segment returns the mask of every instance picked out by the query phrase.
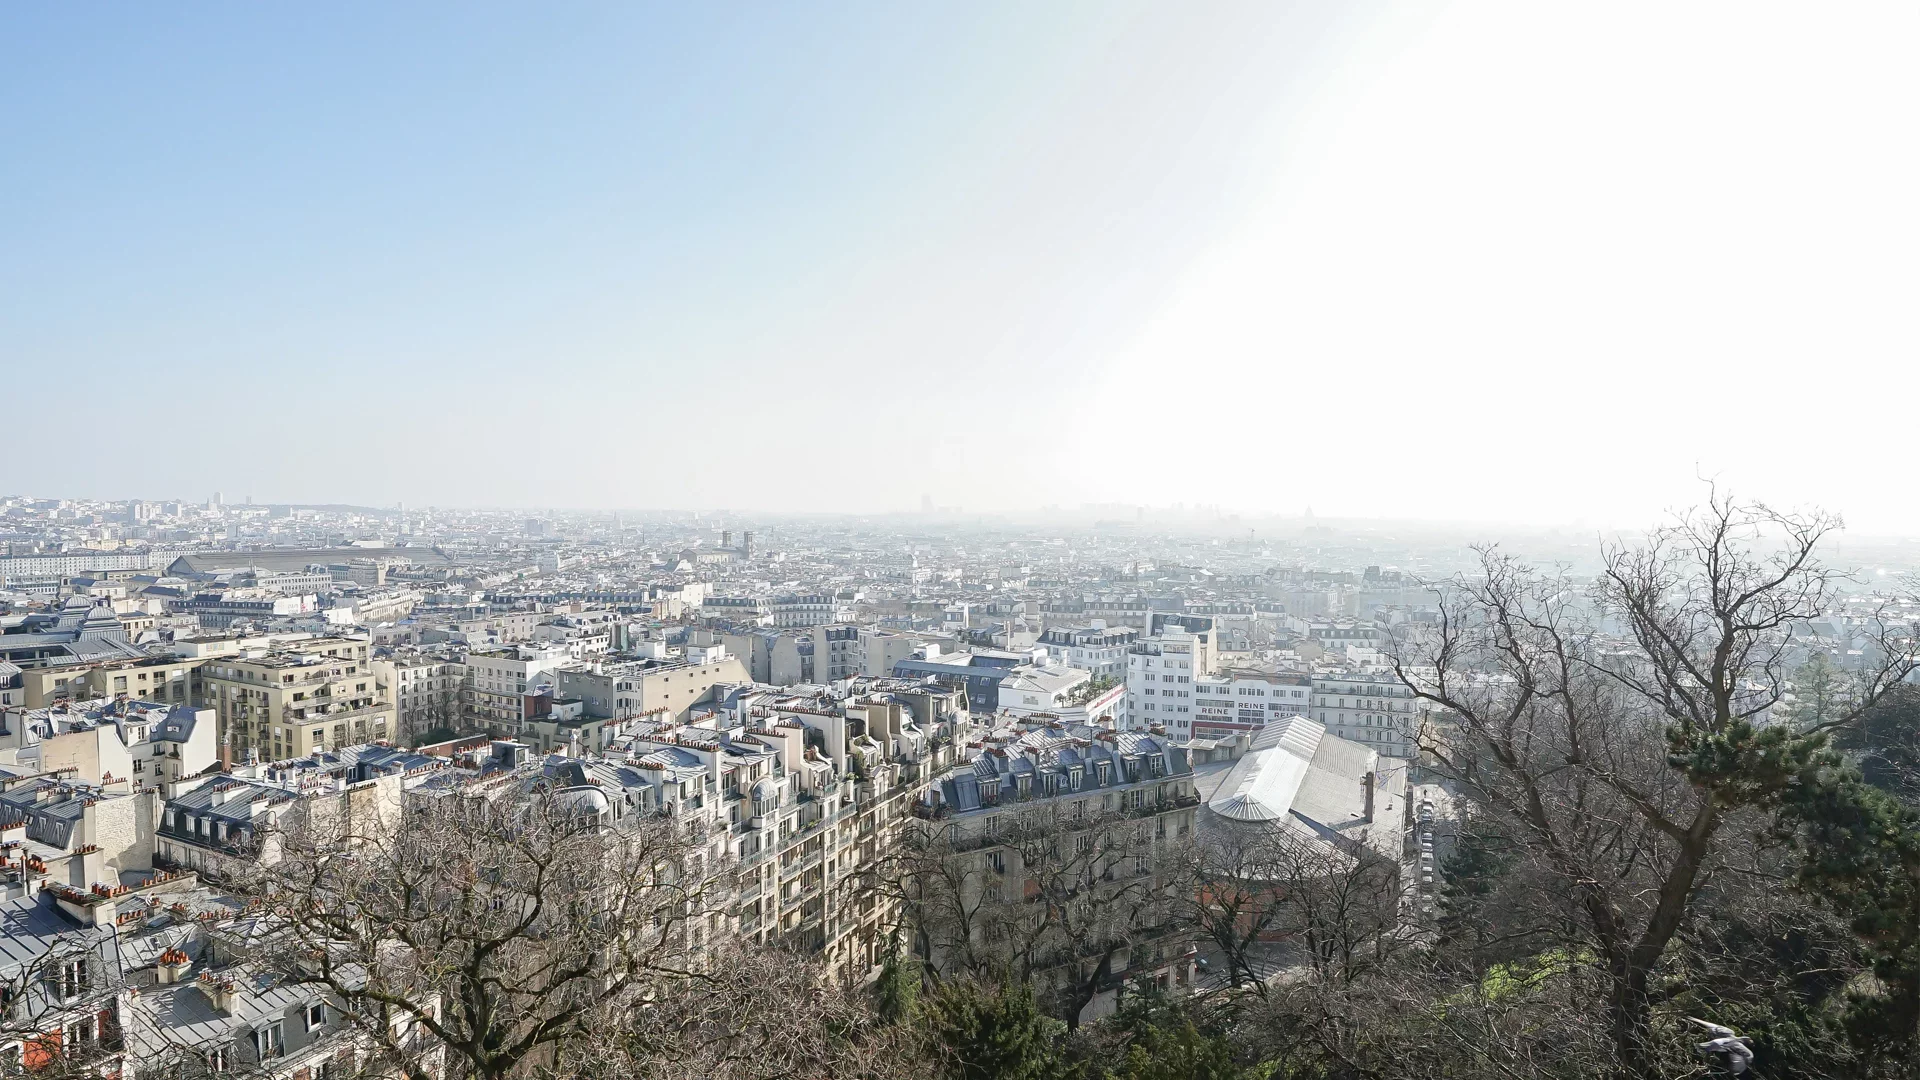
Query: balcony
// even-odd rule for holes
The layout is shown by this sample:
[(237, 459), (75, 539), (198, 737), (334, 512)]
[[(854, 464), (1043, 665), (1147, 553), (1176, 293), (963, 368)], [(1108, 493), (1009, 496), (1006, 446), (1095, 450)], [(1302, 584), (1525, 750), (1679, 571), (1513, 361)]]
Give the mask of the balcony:
[(824, 857), (824, 850), (819, 850), (803, 856), (790, 863), (781, 865), (779, 872), (783, 877), (799, 873), (816, 866), (820, 865)]
[(388, 715), (392, 712), (391, 706), (367, 700), (365, 704), (355, 707), (348, 705), (306, 704), (299, 707), (283, 706), (282, 722), (295, 726), (344, 723), (348, 721)]
[(817, 883), (802, 888), (789, 896), (783, 897), (780, 902), (780, 912), (782, 917), (811, 900), (818, 899), (823, 893), (823, 884)]

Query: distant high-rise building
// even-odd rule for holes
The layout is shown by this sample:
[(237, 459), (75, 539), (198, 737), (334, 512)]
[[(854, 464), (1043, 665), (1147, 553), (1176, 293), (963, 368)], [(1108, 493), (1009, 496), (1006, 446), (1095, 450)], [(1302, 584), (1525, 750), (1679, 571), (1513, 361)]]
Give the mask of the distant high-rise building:
[(934, 503), (930, 494), (923, 494), (921, 502), (921, 509), (923, 513), (932, 513), (935, 508)]

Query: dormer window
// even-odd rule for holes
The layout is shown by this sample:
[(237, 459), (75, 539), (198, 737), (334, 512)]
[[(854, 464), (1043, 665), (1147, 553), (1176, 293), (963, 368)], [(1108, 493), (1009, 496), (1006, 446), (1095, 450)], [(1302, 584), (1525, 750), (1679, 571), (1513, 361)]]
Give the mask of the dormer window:
[(85, 956), (62, 962), (58, 967), (55, 974), (56, 987), (61, 999), (71, 999), (79, 996), (89, 988), (90, 982), (88, 965)]
[(253, 1031), (252, 1042), (258, 1059), (264, 1061), (280, 1056), (284, 1053), (283, 1024), (279, 1021), (275, 1021)]

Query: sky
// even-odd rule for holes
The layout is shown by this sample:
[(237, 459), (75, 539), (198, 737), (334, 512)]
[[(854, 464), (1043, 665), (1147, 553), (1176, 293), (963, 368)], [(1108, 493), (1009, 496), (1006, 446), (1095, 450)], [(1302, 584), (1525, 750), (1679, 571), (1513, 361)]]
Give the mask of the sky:
[(1919, 370), (1920, 6), (1884, 5), (1417, 3), (821, 3), (778, 5), (17, 5), (0, 12), (0, 380), (11, 428), (0, 491), (48, 496), (564, 507), (891, 511), (935, 503), (988, 512), (1107, 502), (1343, 517), (1638, 525), (1699, 497), (1704, 477), (1752, 498), (1839, 510), (1857, 531), (1920, 535), (1920, 503), (1904, 491)]

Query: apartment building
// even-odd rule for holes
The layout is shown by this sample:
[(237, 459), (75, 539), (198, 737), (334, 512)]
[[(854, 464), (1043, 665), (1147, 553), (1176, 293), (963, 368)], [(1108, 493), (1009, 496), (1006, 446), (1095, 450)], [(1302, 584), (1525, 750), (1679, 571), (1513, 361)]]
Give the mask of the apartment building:
[(172, 557), (172, 553), (149, 551), (130, 552), (71, 551), (58, 553), (34, 555), (0, 556), (0, 584), (19, 578), (39, 578), (77, 575), (91, 571), (141, 571), (150, 569), (158, 562), (163, 563)]
[(767, 604), (772, 624), (776, 628), (810, 627), (842, 620), (851, 611), (844, 611), (832, 593), (790, 595), (775, 597)]
[(1037, 643), (1046, 649), (1050, 657), (1069, 666), (1089, 671), (1095, 675), (1122, 681), (1126, 677), (1128, 648), (1139, 638), (1139, 630), (1129, 626), (1108, 627), (1102, 624), (1083, 627), (1055, 627), (1044, 630)]
[[(977, 737), (983, 748), (971, 759), (942, 776), (916, 811), (927, 829), (941, 831), (956, 895), (945, 899), (969, 911), (998, 914), (959, 926), (939, 920), (921, 930), (922, 958), (939, 970), (955, 966), (965, 939), (977, 950), (992, 951), (1001, 935), (1045, 934), (1029, 902), (1115, 905), (1103, 918), (1123, 926), (1126, 945), (1106, 957), (1107, 972), (1081, 1009), (1084, 1020), (1112, 1012), (1126, 983), (1172, 988), (1190, 985), (1195, 974), (1192, 929), (1176, 925), (1157, 853), (1193, 834), (1199, 800), (1185, 747), (1171, 737), (1088, 728), (1013, 725)], [(1077, 953), (1078, 943), (1062, 937), (1042, 942), (1054, 961), (1033, 975), (1043, 995), (1086, 979), (1101, 957)]]
[(225, 629), (238, 620), (263, 620), (312, 614), (319, 610), (317, 598), (314, 594), (288, 595), (268, 595), (259, 590), (235, 590), (227, 593), (203, 593), (174, 601), (169, 605), (175, 612), (194, 616), (201, 627), (214, 630)]
[(699, 605), (702, 618), (746, 625), (771, 627), (775, 625), (771, 606), (765, 598), (752, 596), (705, 596)]
[(1274, 673), (1243, 669), (1230, 669), (1214, 675), (1197, 677), (1193, 684), (1193, 711), (1189, 714), (1177, 714), (1168, 732), (1181, 736), (1215, 737), (1241, 731), (1258, 731), (1271, 721), (1284, 716), (1308, 714), (1312, 680), (1305, 674)]
[(97, 785), (128, 784), (137, 792), (204, 772), (219, 760), (214, 710), (188, 705), (136, 700), (124, 697), (75, 702), (61, 701), (41, 709), (10, 709), (0, 716), (0, 760)]
[(731, 654), (738, 657), (746, 667), (752, 681), (764, 685), (789, 686), (809, 680), (814, 645), (810, 631), (782, 631), (759, 627), (716, 630), (716, 635)]
[(319, 751), (297, 758), (236, 766), (232, 772), (166, 793), (152, 836), (154, 863), (164, 869), (191, 871), (215, 880), (226, 879), (250, 863), (279, 859), (277, 832), (293, 821), (321, 822), (348, 817), (369, 823), (398, 824), (403, 807), (403, 793), (424, 783), (449, 766), (447, 760), (381, 745), (357, 745)]
[(865, 651), (862, 647), (860, 628), (854, 625), (821, 623), (812, 626), (812, 671), (808, 681), (821, 683), (850, 678), (862, 674), (865, 667)]
[(706, 702), (716, 684), (745, 684), (752, 681), (744, 663), (720, 644), (699, 649), (696, 657), (667, 657), (555, 666), (555, 693), (560, 698), (577, 698), (584, 703), (586, 715), (594, 717), (626, 718), (663, 709), (670, 720), (685, 720), (693, 707)]
[(777, 686), (829, 681), (859, 676), (873, 678), (889, 677), (899, 662), (912, 659), (916, 650), (924, 647), (923, 637), (874, 627), (837, 623), (825, 623), (808, 628), (781, 630), (768, 628), (742, 632), (722, 632), (719, 636), (733, 654), (740, 656), (754, 682)]
[(1419, 711), (1412, 691), (1389, 673), (1316, 672), (1311, 679), (1311, 717), (1341, 738), (1351, 740), (1390, 757), (1409, 759), (1415, 756), (1415, 740)]
[(21, 776), (0, 772), (0, 868), (0, 897), (29, 894), (47, 881), (84, 887), (90, 883), (115, 879), (119, 874), (152, 868), (151, 838), (140, 826), (150, 812), (146, 794), (135, 795), (124, 781), (108, 784), (89, 784), (68, 773), (38, 773)]
[(237, 759), (251, 755), (255, 760), (272, 761), (308, 755), (316, 750), (391, 738), (397, 730), (393, 704), (372, 663), (368, 638), (318, 637), (290, 643), (287, 649), (255, 657), (220, 656), (206, 661), (199, 670), (201, 704), (214, 708), (222, 739)]
[(564, 645), (523, 644), (515, 647), (480, 649), (469, 652), (464, 659), (465, 674), (461, 692), (464, 719), (467, 724), (497, 734), (510, 736), (518, 733), (525, 718), (525, 698), (537, 676), (555, 672), (572, 659)]
[(1382, 650), (1388, 645), (1385, 632), (1377, 626), (1347, 621), (1311, 622), (1307, 634), (1308, 638), (1335, 656), (1343, 655), (1348, 647)]
[(975, 649), (970, 652), (942, 654), (938, 646), (927, 645), (924, 655), (897, 662), (892, 673), (896, 677), (915, 678), (932, 678), (951, 688), (966, 691), (970, 709), (976, 713), (992, 713), (998, 711), (1000, 682), (1015, 668), (1033, 661), (1033, 654), (993, 649)]
[(1157, 724), (1169, 732), (1191, 731), (1195, 705), (1194, 679), (1214, 673), (1216, 662), (1210, 619), (1165, 619), (1156, 615), (1148, 621), (1153, 633), (1128, 647), (1127, 693), (1117, 716), (1118, 723), (1131, 730), (1145, 730)]
[(535, 629), (547, 616), (539, 611), (495, 612), (479, 617), (452, 620), (444, 624), (422, 629), (419, 637), (423, 644), (451, 642), (478, 648), (514, 645), (531, 641)]
[(547, 760), (537, 766), (558, 782), (588, 788), (604, 798), (610, 821), (627, 812), (667, 808), (704, 847), (702, 858), (708, 867), (731, 866), (736, 882), (706, 932), (714, 937), (731, 934), (821, 957), (832, 979), (870, 979), (889, 950), (899, 915), (896, 890), (875, 887), (890, 868), (914, 801), (923, 796), (935, 776), (953, 766), (971, 728), (963, 694), (904, 680), (860, 680), (846, 694), (758, 695), (744, 715), (712, 710), (694, 724), (643, 717), (644, 730), (621, 735), (598, 757)]
[(765, 944), (778, 944), (821, 957), (833, 977), (861, 980), (872, 976), (888, 951), (899, 914), (894, 890), (879, 888), (875, 875), (888, 873), (914, 803), (923, 798), (937, 776), (954, 767), (971, 731), (971, 719), (958, 692), (899, 680), (871, 680), (845, 699), (822, 696), (776, 701), (756, 710), (748, 725), (707, 741), (682, 733), (671, 748), (710, 763), (720, 775), (718, 808), (741, 872), (736, 932)]
[(1070, 724), (1103, 722), (1110, 723), (1124, 696), (1125, 686), (1119, 681), (1098, 676), (1084, 669), (1055, 664), (1046, 666), (1024, 665), (1012, 669), (1001, 681), (998, 693), (999, 715), (1011, 718), (1043, 717)]
[(602, 610), (555, 615), (534, 628), (531, 635), (532, 641), (545, 645), (562, 645), (575, 660), (604, 656), (612, 647), (614, 632), (621, 622), (617, 612)]
[(923, 637), (863, 626), (859, 628), (860, 675), (871, 678), (889, 678), (897, 664), (914, 656), (916, 650), (924, 647)]
[(150, 657), (138, 659), (123, 659), (99, 663), (24, 670), (20, 675), (24, 707), (43, 708), (63, 700), (79, 700), (126, 695), (144, 701), (186, 704), (195, 698), (193, 674), (204, 660), (197, 657)]
[(467, 666), (453, 657), (429, 653), (406, 652), (372, 662), (382, 684), (387, 687), (395, 708), (397, 739), (409, 746), (426, 732), (457, 727), (461, 719), (461, 690), (466, 678)]

